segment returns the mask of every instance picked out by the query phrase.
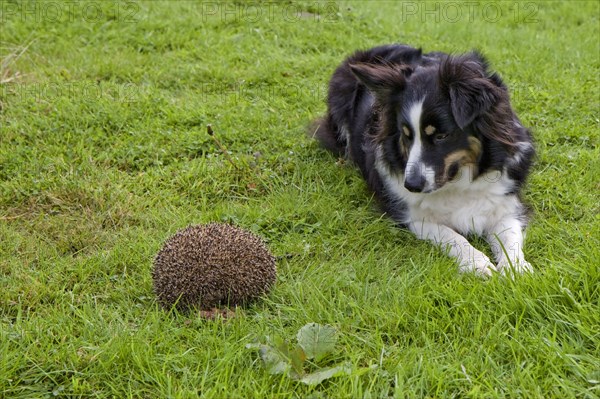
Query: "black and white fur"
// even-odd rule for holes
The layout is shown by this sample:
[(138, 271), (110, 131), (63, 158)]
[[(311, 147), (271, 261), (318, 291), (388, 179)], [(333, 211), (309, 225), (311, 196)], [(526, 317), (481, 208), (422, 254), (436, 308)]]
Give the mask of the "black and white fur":
[[(489, 71), (487, 61), (477, 52), (454, 56), (438, 52), (423, 54), (421, 50), (404, 45), (387, 45), (356, 53), (345, 60), (334, 73), (329, 88), (327, 116), (318, 121), (314, 134), (325, 147), (352, 160), (360, 169), (369, 186), (380, 200), (384, 210), (399, 223), (409, 228), (417, 237), (431, 241), (447, 250), (459, 263), (460, 270), (488, 275), (495, 271), (527, 272), (532, 270), (522, 251), (526, 209), (518, 196), (528, 174), (534, 153), (531, 136), (511, 108), (507, 89), (499, 76)], [(470, 234), (484, 236), (492, 248), (495, 264), (483, 253), (472, 246), (464, 236)]]

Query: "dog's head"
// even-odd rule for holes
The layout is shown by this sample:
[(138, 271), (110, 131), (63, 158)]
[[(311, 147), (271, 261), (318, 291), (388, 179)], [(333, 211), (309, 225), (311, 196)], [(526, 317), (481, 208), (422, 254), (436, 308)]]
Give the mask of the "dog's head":
[(404, 175), (404, 185), (409, 191), (425, 193), (435, 191), (456, 178), (465, 165), (471, 167), (472, 173), (477, 174), (477, 166), (481, 157), (483, 140), (489, 139), (510, 147), (513, 143), (511, 128), (514, 114), (510, 107), (507, 90), (497, 75), (488, 73), (485, 60), (477, 52), (455, 57), (448, 56), (424, 66), (356, 64), (350, 67), (355, 76), (373, 93), (379, 112), (379, 129), (377, 138), (389, 165), (397, 165)]

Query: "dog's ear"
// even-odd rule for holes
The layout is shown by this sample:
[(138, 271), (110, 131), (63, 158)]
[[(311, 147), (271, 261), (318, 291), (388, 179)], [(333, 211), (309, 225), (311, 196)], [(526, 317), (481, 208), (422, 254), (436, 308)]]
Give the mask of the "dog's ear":
[(442, 88), (448, 93), (454, 118), (458, 126), (463, 129), (474, 121), (477, 117), (486, 113), (495, 104), (502, 100), (504, 93), (503, 88), (496, 84), (488, 75), (486, 62), (477, 53), (456, 57), (449, 57), (441, 63), (439, 76)]
[(403, 90), (406, 84), (406, 79), (413, 70), (407, 65), (379, 65), (364, 63), (360, 64), (349, 64), (350, 69), (357, 79), (367, 87), (377, 98), (382, 99), (388, 96), (393, 92)]

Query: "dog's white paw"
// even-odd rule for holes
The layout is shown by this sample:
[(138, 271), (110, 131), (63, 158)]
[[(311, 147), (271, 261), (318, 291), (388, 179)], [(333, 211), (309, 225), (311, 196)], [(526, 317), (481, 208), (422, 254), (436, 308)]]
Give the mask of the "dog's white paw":
[(528, 273), (533, 273), (534, 270), (530, 263), (524, 260), (516, 259), (510, 260), (506, 258), (500, 261), (497, 266), (497, 270), (501, 272), (504, 275), (512, 275)]
[(467, 261), (463, 261), (460, 265), (460, 271), (464, 273), (474, 273), (483, 277), (487, 277), (491, 276), (493, 272), (497, 271), (496, 267), (490, 260), (487, 256), (480, 256)]

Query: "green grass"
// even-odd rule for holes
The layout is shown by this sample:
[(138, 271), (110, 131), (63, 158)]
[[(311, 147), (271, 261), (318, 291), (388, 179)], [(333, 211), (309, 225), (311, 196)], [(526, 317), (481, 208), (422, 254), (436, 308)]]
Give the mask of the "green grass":
[[(599, 100), (600, 96), (599, 9), (598, 2), (480, 3), (355, 2), (262, 4), (190, 2), (1, 2), (0, 40), (0, 397), (235, 398), (521, 397), (526, 398), (600, 397)], [(323, 113), (328, 78), (338, 63), (352, 50), (390, 42), (405, 42), (431, 50), (462, 52), (476, 47), (485, 53), (512, 90), (513, 104), (525, 124), (534, 130), (539, 155), (524, 196), (534, 211), (524, 251), (537, 272), (514, 280), (458, 275), (456, 265), (438, 250), (395, 227), (380, 212), (355, 169), (336, 160), (303, 135), (309, 122)], [(205, 321), (193, 315), (166, 313), (154, 300), (150, 271), (153, 257), (167, 237), (186, 225), (213, 221), (229, 221), (262, 235), (278, 258), (278, 282), (268, 297), (227, 320)], [(266, 372), (256, 354), (244, 346), (273, 335), (294, 342), (297, 329), (310, 322), (335, 325), (339, 333), (338, 345), (324, 366), (347, 362), (356, 370), (374, 365), (371, 371), (333, 378), (313, 388)], [(236, 168), (227, 161), (204, 129), (209, 122), (232, 155)]]

